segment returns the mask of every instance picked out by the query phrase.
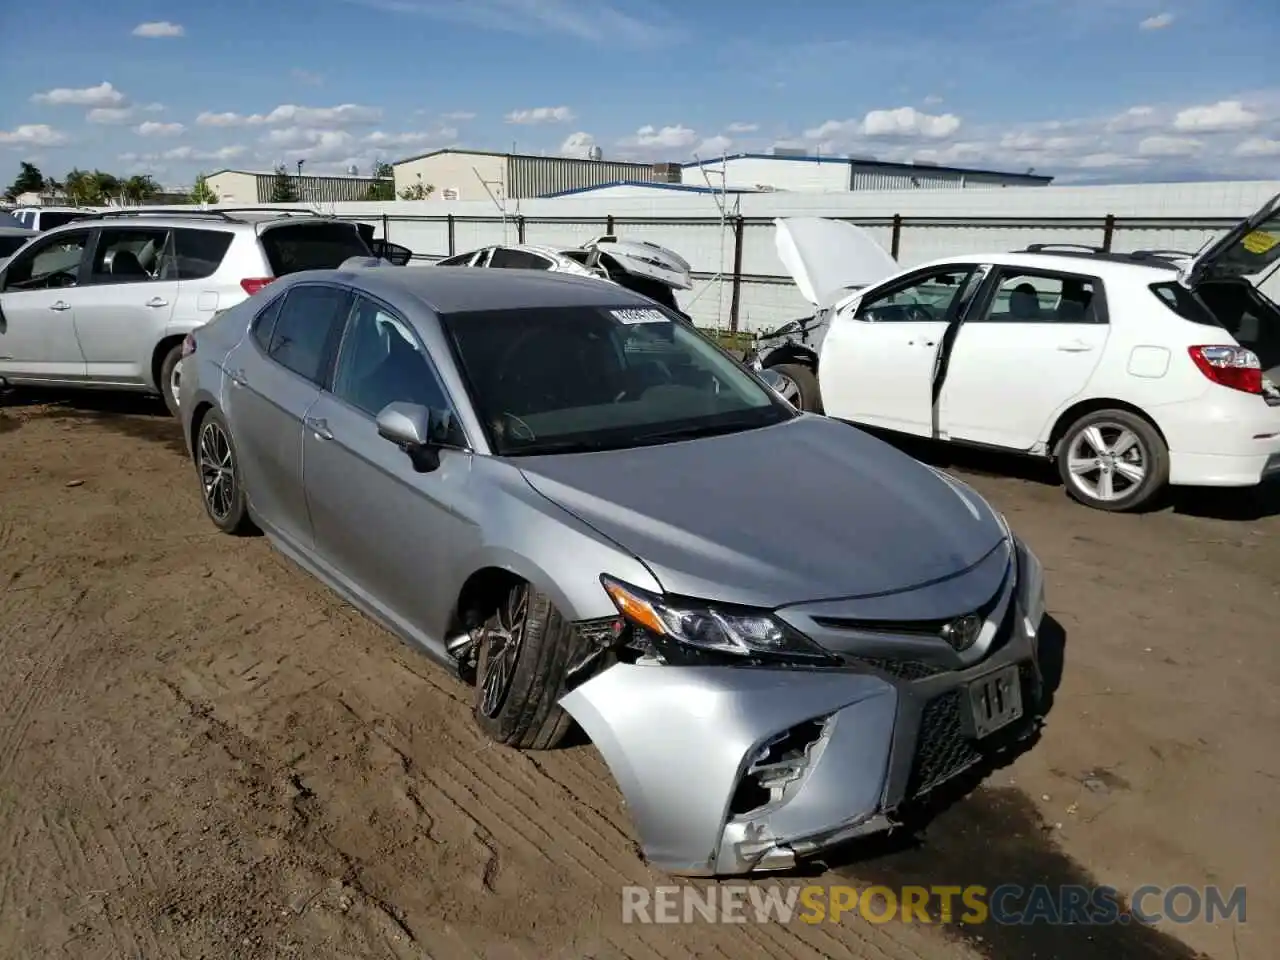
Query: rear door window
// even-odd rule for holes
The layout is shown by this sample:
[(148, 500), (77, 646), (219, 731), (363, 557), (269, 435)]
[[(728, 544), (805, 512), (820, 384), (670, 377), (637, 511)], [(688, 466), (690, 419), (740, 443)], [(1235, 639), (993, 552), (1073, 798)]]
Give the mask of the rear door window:
[(275, 361), (295, 373), (323, 387), (328, 376), (333, 355), (349, 311), (351, 296), (347, 290), (324, 284), (302, 284), (288, 291), (271, 333), (267, 354)]
[(335, 269), (350, 257), (371, 257), (372, 253), (353, 224), (340, 222), (304, 222), (284, 224), (265, 229), (259, 237), (274, 276), (279, 277), (304, 270)]
[(526, 251), (507, 248), (496, 248), (493, 252), (489, 265), (492, 268), (529, 269), (537, 269), (548, 270), (552, 265), (549, 260), (541, 256)]
[(89, 282), (95, 284), (134, 283), (150, 281), (158, 275), (169, 238), (169, 230), (165, 228), (128, 227), (101, 229), (95, 248)]
[(180, 280), (194, 280), (207, 278), (218, 270), (234, 236), (227, 231), (188, 229), (184, 228), (174, 231), (174, 255), (165, 265), (164, 273), (166, 277), (173, 276)]

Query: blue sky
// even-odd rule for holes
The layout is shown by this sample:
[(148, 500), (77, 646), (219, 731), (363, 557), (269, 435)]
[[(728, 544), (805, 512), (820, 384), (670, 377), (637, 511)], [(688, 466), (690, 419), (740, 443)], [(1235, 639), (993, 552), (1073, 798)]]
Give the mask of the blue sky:
[(186, 186), (201, 169), (263, 169), (304, 158), (307, 172), (370, 166), (446, 146), (582, 155), (596, 143), (607, 157), (679, 161), (782, 144), (820, 151), (1054, 174), (1063, 182), (1280, 177), (1280, 81), (1275, 74), (1280, 7), (1274, 0), (916, 0), (912, 3), (798, 2), (630, 0), (313, 0), (307, 3), (46, 0), (43, 4), (11, 4), (0, 17), (5, 98), (0, 103), (0, 179), (7, 183), (25, 158), (58, 178), (75, 165), (123, 174), (149, 172), (166, 185)]

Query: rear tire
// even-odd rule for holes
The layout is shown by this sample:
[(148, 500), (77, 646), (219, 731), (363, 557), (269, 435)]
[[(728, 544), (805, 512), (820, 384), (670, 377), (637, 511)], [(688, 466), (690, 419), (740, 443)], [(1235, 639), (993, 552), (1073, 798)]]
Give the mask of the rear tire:
[(557, 704), (566, 691), (567, 672), (586, 650), (586, 643), (545, 594), (523, 581), (512, 588), (499, 607), (479, 630), (479, 651), (473, 711), (477, 724), (488, 737), (502, 744), (520, 749), (544, 750), (553, 748), (563, 741), (573, 725), (572, 717)]
[(182, 346), (180, 342), (170, 349), (162, 362), (160, 370), (159, 386), (165, 403), (171, 414), (175, 419), (180, 419), (179, 400), (177, 394), (178, 379), (180, 375), (178, 367), (182, 359)]
[(795, 388), (795, 395), (787, 398), (796, 406), (803, 411), (821, 414), (823, 410), (819, 384), (815, 373), (808, 366), (792, 363), (781, 363), (773, 365), (769, 368), (779, 375), (786, 378)]
[(253, 532), (254, 526), (248, 512), (247, 500), (242, 484), (237, 455), (229, 427), (218, 410), (210, 409), (200, 421), (195, 432), (194, 456), (195, 466), (201, 486), (202, 501), (209, 518), (220, 531), (233, 535), (243, 535)]
[(1057, 462), (1060, 476), (1069, 495), (1086, 506), (1109, 512), (1136, 511), (1149, 504), (1167, 485), (1169, 473), (1169, 458), (1167, 446), (1153, 425), (1142, 417), (1123, 409), (1108, 409), (1085, 414), (1069, 427), (1060, 444)]

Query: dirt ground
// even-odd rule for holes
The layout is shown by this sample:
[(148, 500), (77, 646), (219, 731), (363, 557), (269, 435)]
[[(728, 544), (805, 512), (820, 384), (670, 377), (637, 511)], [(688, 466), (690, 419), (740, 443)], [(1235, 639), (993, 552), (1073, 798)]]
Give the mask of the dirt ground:
[(1269, 958), (1280, 941), (1277, 798), (1280, 666), (1274, 632), (1280, 610), (1280, 495), (1184, 497), (1154, 515), (1117, 518), (1074, 506), (1035, 469), (968, 456), (954, 467), (1002, 509), (1047, 565), (1050, 610), (1065, 630), (1065, 668), (1041, 742), (944, 811), (920, 837), (856, 846), (815, 877), (780, 883), (1106, 883), (1124, 892), (1144, 883), (1247, 886), (1248, 922), (1169, 926), (944, 928), (846, 918), (838, 925), (623, 925), (620, 886), (671, 882), (640, 863), (619, 794), (591, 746), (526, 756), (485, 743), (471, 724), (467, 689), (344, 604), (258, 539), (221, 537), (206, 520), (172, 420), (152, 401), (92, 397), (0, 408), (0, 955), (7, 958), (298, 957), (658, 958), (719, 957), (1019, 960)]

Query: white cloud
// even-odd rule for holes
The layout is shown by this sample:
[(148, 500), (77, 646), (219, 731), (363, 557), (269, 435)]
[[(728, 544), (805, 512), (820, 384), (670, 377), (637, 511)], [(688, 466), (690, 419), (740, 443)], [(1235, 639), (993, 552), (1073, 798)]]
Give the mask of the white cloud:
[(585, 131), (579, 131), (569, 134), (561, 144), (558, 152), (562, 155), (576, 157), (585, 157), (596, 144), (594, 137)]
[(910, 106), (889, 110), (876, 110), (868, 112), (863, 122), (863, 134), (869, 137), (890, 137), (944, 139), (953, 135), (961, 128), (961, 118), (953, 114), (931, 115), (916, 110)]
[(702, 141), (694, 148), (693, 153), (704, 159), (721, 156), (727, 153), (733, 144), (733, 140), (724, 136), (716, 135)]
[(729, 133), (743, 134), (757, 132), (759, 129), (759, 125), (754, 123), (734, 122), (727, 125), (725, 129)]
[(645, 125), (638, 130), (634, 136), (623, 141), (624, 145), (650, 149), (658, 149), (673, 150), (690, 147), (698, 141), (696, 131), (679, 124), (657, 128), (652, 125)]
[(376, 131), (367, 136), (364, 141), (368, 145), (376, 147), (413, 147), (435, 142), (446, 142), (455, 139), (458, 135), (457, 129), (450, 127), (442, 127), (433, 131), (415, 131), (396, 133), (389, 133), (381, 131)]
[(11, 146), (39, 146), (43, 147), (58, 146), (67, 142), (68, 138), (61, 132), (45, 124), (27, 124), (18, 126), (10, 130), (0, 130), (0, 144)]
[(134, 112), (132, 108), (110, 107), (101, 107), (88, 110), (85, 119), (90, 123), (104, 125), (117, 125), (125, 123), (132, 119)]
[(1080, 158), (1076, 165), (1085, 169), (1098, 169), (1140, 166), (1146, 163), (1144, 159), (1114, 152), (1101, 152), (1087, 155)]
[(299, 127), (290, 127), (270, 131), (263, 139), (264, 144), (276, 151), (287, 150), (306, 154), (301, 159), (312, 161), (336, 160), (351, 153), (359, 142), (349, 131)]
[(185, 126), (178, 122), (167, 123), (154, 121), (146, 121), (135, 127), (135, 132), (141, 136), (147, 137), (160, 136), (174, 136), (180, 134), (185, 130)]
[(141, 107), (143, 111), (151, 113), (159, 112), (163, 112), (166, 108), (164, 104), (158, 102), (154, 102)]
[(132, 31), (132, 35), (145, 38), (175, 38), (185, 36), (185, 28), (181, 25), (167, 21), (141, 22)]
[(923, 103), (928, 106), (935, 106), (941, 104), (944, 98), (942, 96), (935, 94), (931, 94), (924, 97)]
[(1160, 30), (1168, 27), (1176, 20), (1175, 15), (1169, 12), (1163, 12), (1142, 20), (1139, 24), (1139, 29), (1146, 31), (1151, 31)]
[(554, 107), (541, 107), (512, 111), (505, 116), (505, 121), (510, 124), (530, 125), (548, 123), (563, 123), (570, 122), (576, 118), (574, 112), (568, 106), (556, 106)]
[(452, 111), (441, 115), (441, 118), (447, 121), (460, 122), (464, 122), (476, 119), (476, 113), (468, 111)]
[(1190, 138), (1156, 135), (1143, 138), (1137, 145), (1137, 152), (1139, 156), (1148, 157), (1187, 157), (1196, 155), (1204, 145), (1203, 141)]
[(185, 144), (159, 153), (143, 153), (129, 152), (118, 154), (117, 159), (123, 162), (153, 164), (162, 161), (229, 161), (244, 155), (247, 151), (245, 147), (240, 145), (229, 145), (213, 150), (201, 150)]
[(1210, 105), (1189, 107), (1177, 113), (1174, 120), (1174, 128), (1180, 131), (1217, 132), (1247, 129), (1257, 124), (1260, 120), (1259, 115), (1246, 108), (1240, 100), (1226, 100)]
[(50, 105), (69, 105), (95, 107), (103, 107), (118, 106), (126, 102), (126, 96), (106, 80), (99, 85), (85, 88), (56, 88), (45, 92), (34, 94), (31, 98), (32, 102)]
[(244, 115), (232, 112), (201, 112), (196, 119), (197, 125), (218, 127), (283, 125), (333, 129), (349, 126), (375, 123), (382, 118), (382, 109), (347, 103), (331, 107), (309, 107), (287, 104), (278, 106), (268, 113)]
[(1257, 137), (1248, 139), (1237, 145), (1233, 152), (1236, 156), (1245, 157), (1280, 157), (1280, 140)]
[(804, 137), (809, 140), (835, 140), (855, 137), (861, 134), (862, 128), (861, 121), (854, 119), (841, 121), (829, 120), (815, 128), (804, 130)]
[(1107, 120), (1107, 128), (1115, 132), (1133, 132), (1153, 128), (1159, 126), (1161, 122), (1155, 109), (1151, 106), (1139, 105), (1131, 108)]
[(1000, 150), (1022, 153), (1063, 152), (1084, 146), (1088, 141), (1084, 138), (1064, 136), (1043, 137), (1026, 130), (1007, 133), (1000, 138), (998, 145)]
[(294, 68), (291, 72), (291, 77), (296, 81), (305, 85), (312, 86), (321, 86), (324, 81), (323, 75), (319, 73), (299, 68)]

